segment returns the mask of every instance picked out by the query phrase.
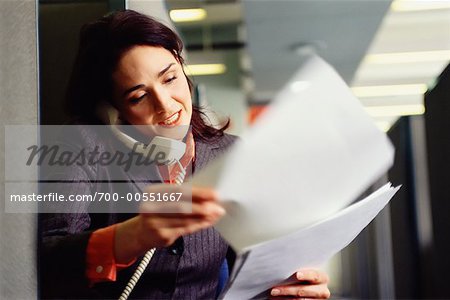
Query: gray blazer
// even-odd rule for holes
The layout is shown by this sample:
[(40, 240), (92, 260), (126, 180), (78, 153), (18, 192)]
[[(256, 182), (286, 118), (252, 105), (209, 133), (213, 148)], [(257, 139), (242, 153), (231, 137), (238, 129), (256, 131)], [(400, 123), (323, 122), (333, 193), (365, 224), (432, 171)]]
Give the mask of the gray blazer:
[[(90, 234), (97, 229), (126, 220), (135, 215), (114, 213), (92, 213), (87, 202), (74, 202), (69, 204), (73, 213), (39, 214), (39, 275), (40, 297), (44, 299), (52, 298), (67, 299), (117, 299), (136, 268), (140, 260), (130, 267), (118, 272), (117, 281), (99, 283), (90, 288), (85, 275), (86, 250)], [(213, 227), (180, 238), (170, 247), (158, 249), (130, 297), (134, 299), (214, 299), (216, 293), (220, 268), (229, 247)], [(80, 194), (92, 193), (100, 189), (104, 192), (116, 193), (115, 184), (103, 179), (108, 178), (108, 168), (103, 166), (80, 167), (74, 165), (58, 175), (58, 180), (69, 180), (73, 182), (68, 189), (66, 184), (59, 193)], [(196, 158), (193, 167), (195, 172), (224, 152), (234, 141), (236, 137), (226, 134), (213, 144), (196, 141)], [(100, 145), (100, 152), (108, 148), (107, 138), (95, 134), (87, 127), (81, 126), (78, 132), (82, 147), (92, 148)], [(139, 172), (135, 173), (125, 172), (124, 176), (128, 178), (125, 185), (133, 192), (138, 192), (149, 183), (141, 180)], [(101, 172), (102, 184), (95, 183), (95, 179)], [(54, 185), (52, 185), (53, 192), (57, 192)]]

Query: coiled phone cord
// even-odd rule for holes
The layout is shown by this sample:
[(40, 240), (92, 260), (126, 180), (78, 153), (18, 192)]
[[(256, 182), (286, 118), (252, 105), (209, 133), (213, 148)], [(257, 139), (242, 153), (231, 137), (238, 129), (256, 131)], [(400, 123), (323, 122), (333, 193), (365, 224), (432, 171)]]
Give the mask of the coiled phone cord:
[[(118, 300), (127, 300), (143, 273), (149, 264), (157, 248), (153, 248), (146, 252), (143, 258), (127, 284), (124, 290)], [(178, 159), (176, 162), (179, 166), (180, 170), (175, 179), (175, 184), (180, 185), (184, 182), (186, 171)]]

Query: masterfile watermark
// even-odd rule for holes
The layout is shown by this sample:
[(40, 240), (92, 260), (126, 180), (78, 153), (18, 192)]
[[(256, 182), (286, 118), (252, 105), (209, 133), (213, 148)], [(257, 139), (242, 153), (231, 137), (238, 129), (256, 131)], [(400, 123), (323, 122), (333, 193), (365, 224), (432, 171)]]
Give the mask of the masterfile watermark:
[[(118, 166), (123, 166), (124, 171), (129, 171), (132, 166), (148, 166), (154, 164), (165, 165), (169, 163), (166, 153), (160, 151), (156, 151), (156, 145), (146, 145), (140, 142), (135, 142), (131, 150), (125, 152), (117, 150), (109, 151), (99, 151), (100, 146), (95, 146), (94, 150), (89, 150), (82, 148), (77, 151), (72, 151), (64, 149), (57, 145), (32, 145), (27, 148), (30, 152), (26, 164), (28, 166), (35, 164), (38, 166), (67, 166), (76, 165), (80, 166), (87, 165), (94, 166), (92, 165), (109, 166), (115, 164)], [(138, 148), (147, 150), (145, 154), (138, 152)]]
[(185, 152), (187, 135), (191, 133), (189, 127), (176, 130), (176, 134), (172, 134), (170, 128), (152, 128), (127, 125), (119, 127), (92, 125), (70, 125), (60, 126), (42, 125), (6, 125), (5, 130), (5, 213), (77, 213), (85, 210), (94, 213), (138, 213), (140, 204), (152, 203), (164, 206), (164, 212), (174, 212), (177, 208), (175, 198), (181, 198), (184, 206), (191, 200), (189, 182), (183, 185), (182, 197), (175, 194), (160, 193), (148, 194), (147, 189), (158, 184), (181, 182), (190, 175), (192, 168), (190, 161), (180, 162)]

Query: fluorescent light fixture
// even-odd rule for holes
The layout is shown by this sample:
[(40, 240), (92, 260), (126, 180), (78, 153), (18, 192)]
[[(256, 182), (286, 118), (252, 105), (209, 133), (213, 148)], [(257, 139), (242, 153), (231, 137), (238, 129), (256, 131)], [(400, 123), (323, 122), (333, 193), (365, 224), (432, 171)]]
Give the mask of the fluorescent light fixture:
[(202, 75), (215, 75), (222, 74), (226, 72), (226, 66), (223, 64), (195, 64), (193, 65), (187, 65), (185, 69), (187, 75), (197, 76)]
[(434, 51), (407, 52), (386, 53), (372, 54), (366, 56), (364, 60), (365, 63), (374, 64), (385, 64), (408, 63), (424, 62), (441, 61), (450, 61), (450, 50), (438, 50)]
[(394, 0), (391, 5), (391, 10), (397, 12), (419, 11), (430, 10), (446, 9), (450, 9), (450, 1), (446, 0)]
[(398, 116), (417, 115), (421, 115), (425, 113), (425, 108), (423, 104), (412, 104), (408, 105), (399, 105), (377, 106), (366, 106), (365, 108), (368, 113), (373, 117), (379, 117)]
[(427, 90), (427, 84), (403, 84), (401, 85), (392, 85), (370, 86), (352, 87), (351, 89), (354, 95), (359, 98), (368, 97), (381, 97), (392, 96), (413, 95), (424, 94)]
[(205, 10), (200, 8), (197, 8), (193, 9), (179, 9), (171, 10), (169, 14), (172, 21), (175, 22), (187, 22), (200, 21), (205, 19), (207, 14)]

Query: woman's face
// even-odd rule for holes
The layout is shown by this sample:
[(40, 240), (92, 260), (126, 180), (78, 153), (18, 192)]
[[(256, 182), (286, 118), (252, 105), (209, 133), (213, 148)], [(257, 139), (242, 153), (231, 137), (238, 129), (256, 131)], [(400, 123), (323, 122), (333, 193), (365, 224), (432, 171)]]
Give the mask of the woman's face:
[(143, 46), (136, 46), (125, 52), (121, 58), (113, 75), (113, 101), (119, 111), (120, 118), (133, 125), (157, 125), (170, 128), (182, 125), (189, 125), (192, 113), (192, 104), (189, 86), (181, 65), (171, 52), (161, 47)]

